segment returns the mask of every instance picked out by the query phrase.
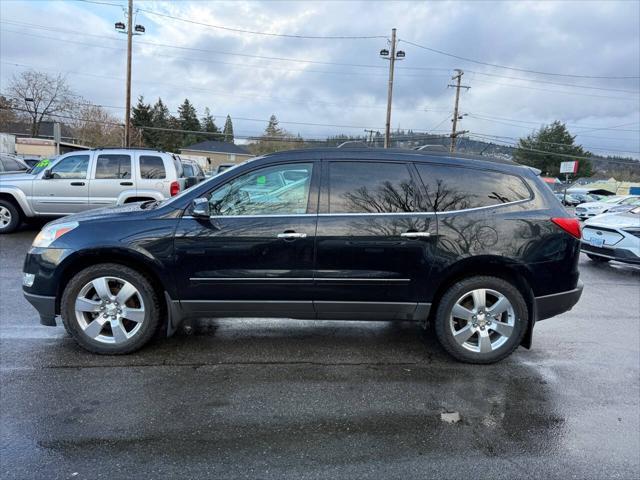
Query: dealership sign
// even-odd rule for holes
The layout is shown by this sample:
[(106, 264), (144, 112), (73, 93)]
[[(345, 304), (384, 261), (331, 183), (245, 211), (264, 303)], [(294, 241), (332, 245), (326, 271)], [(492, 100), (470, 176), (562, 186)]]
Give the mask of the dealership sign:
[(575, 174), (578, 170), (578, 161), (569, 161), (567, 162), (561, 162), (560, 171), (560, 173), (570, 174), (571, 173)]

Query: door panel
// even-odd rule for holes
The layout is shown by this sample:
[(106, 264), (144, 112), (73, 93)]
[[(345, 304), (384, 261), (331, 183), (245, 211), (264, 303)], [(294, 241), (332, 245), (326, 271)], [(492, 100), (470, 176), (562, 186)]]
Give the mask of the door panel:
[(95, 164), (89, 185), (89, 203), (92, 208), (103, 206), (116, 205), (120, 193), (126, 190), (130, 190), (135, 191), (135, 186), (132, 174), (132, 159), (130, 154), (98, 154), (93, 164)]
[(317, 182), (312, 161), (259, 168), (246, 173), (241, 173), (208, 195), (209, 204), (213, 215), (209, 218), (196, 218), (186, 215), (180, 221), (175, 238), (178, 287), (182, 304), (193, 314), (234, 315), (289, 316), (300, 318), (313, 318), (313, 281), (314, 247), (317, 218)]
[(42, 174), (33, 183), (33, 202), (34, 208), (39, 214), (52, 215), (61, 215), (79, 212), (88, 209), (88, 173), (91, 155), (87, 154), (65, 156), (50, 169), (53, 178), (44, 179)]
[(343, 312), (346, 318), (376, 319), (383, 317), (387, 319), (411, 317), (419, 302), (427, 298), (427, 285), (437, 234), (436, 217), (426, 205), (423, 190), (411, 165), (398, 162), (333, 161), (324, 163), (321, 202), (316, 239), (316, 308), (319, 317), (335, 317)]

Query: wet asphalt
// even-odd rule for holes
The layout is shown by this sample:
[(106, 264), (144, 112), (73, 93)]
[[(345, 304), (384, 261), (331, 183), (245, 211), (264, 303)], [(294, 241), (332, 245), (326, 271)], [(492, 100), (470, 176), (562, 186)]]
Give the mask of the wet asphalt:
[[(519, 349), (507, 360), (491, 366), (464, 365), (451, 360), (431, 337), (414, 324), (378, 322), (323, 322), (280, 320), (202, 320), (193, 331), (156, 342), (136, 354), (117, 357), (94, 356), (80, 349), (61, 327), (40, 327), (35, 310), (21, 297), (21, 261), (37, 231), (28, 229), (0, 237), (0, 473), (2, 479), (237, 478), (324, 478), (393, 479), (526, 478), (633, 479), (640, 475), (640, 269), (619, 264), (598, 265), (581, 258), (581, 277), (585, 284), (584, 296), (574, 310), (536, 325), (533, 350)], [(462, 420), (451, 425), (440, 420), (444, 412), (458, 412)]]

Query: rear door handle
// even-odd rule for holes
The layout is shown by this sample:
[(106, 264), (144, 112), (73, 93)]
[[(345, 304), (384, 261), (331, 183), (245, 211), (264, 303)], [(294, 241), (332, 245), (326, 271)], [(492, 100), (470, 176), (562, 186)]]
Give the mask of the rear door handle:
[(284, 239), (289, 239), (306, 238), (308, 234), (304, 233), (288, 232), (283, 232), (285, 233), (281, 233), (277, 234), (277, 238)]
[(71, 182), (70, 185), (73, 186), (85, 186), (85, 182)]
[(123, 186), (133, 186), (133, 182), (120, 182), (120, 185)]
[(431, 236), (431, 232), (403, 232), (405, 233), (401, 233), (401, 237), (412, 238), (427, 238)]

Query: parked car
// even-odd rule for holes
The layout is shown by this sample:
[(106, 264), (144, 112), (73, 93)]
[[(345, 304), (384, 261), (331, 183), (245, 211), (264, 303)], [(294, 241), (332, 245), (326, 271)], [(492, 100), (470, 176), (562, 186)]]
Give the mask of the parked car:
[(640, 264), (640, 205), (627, 212), (603, 214), (587, 220), (583, 228), (582, 250), (591, 260), (599, 262), (607, 262), (614, 260), (627, 263)]
[(555, 193), (556, 198), (564, 205), (567, 206), (575, 206), (582, 202), (576, 198), (572, 194), (567, 194), (565, 198), (564, 193)]
[(596, 195), (590, 194), (575, 193), (571, 193), (571, 196), (578, 202), (577, 204), (585, 203), (590, 202), (595, 202), (607, 197), (600, 197)]
[(199, 183), (205, 179), (205, 175), (203, 171), (199, 165), (194, 161), (189, 160), (181, 159), (185, 180), (185, 188), (190, 188), (190, 187)]
[(640, 206), (640, 198), (638, 198), (633, 201), (629, 203), (621, 204), (611, 207), (608, 211), (608, 213), (619, 213), (628, 212), (634, 209), (635, 207)]
[(613, 207), (619, 205), (630, 205), (640, 197), (636, 195), (629, 195), (621, 196), (615, 195), (617, 196), (612, 196), (600, 201), (583, 203), (577, 206), (575, 210), (575, 215), (581, 219), (585, 219), (608, 212)]
[(535, 323), (571, 309), (581, 296), (578, 267), (580, 228), (578, 220), (568, 215), (533, 170), (511, 162), (407, 150), (327, 148), (280, 152), (249, 160), (168, 200), (121, 206), (83, 213), (48, 223), (37, 236), (24, 262), (23, 290), (27, 300), (39, 311), (42, 324), (55, 326), (57, 314), (82, 348), (101, 354), (124, 354), (141, 348), (160, 330), (170, 336), (182, 322), (195, 317), (285, 317), (303, 319), (392, 320), (431, 322), (444, 349), (459, 361), (487, 364), (505, 358), (520, 345), (530, 348)]
[(23, 173), (27, 172), (30, 168), (26, 163), (19, 158), (9, 154), (0, 154), (0, 174), (7, 173), (13, 174), (16, 173)]
[(182, 165), (178, 157), (172, 154), (153, 150), (135, 149), (95, 149), (95, 150), (67, 153), (53, 160), (43, 159), (27, 173), (4, 176), (0, 182), (0, 215), (4, 219), (0, 224), (0, 234), (11, 232), (17, 228), (23, 219), (44, 216), (62, 216), (94, 208), (151, 200), (163, 200), (185, 189)]

